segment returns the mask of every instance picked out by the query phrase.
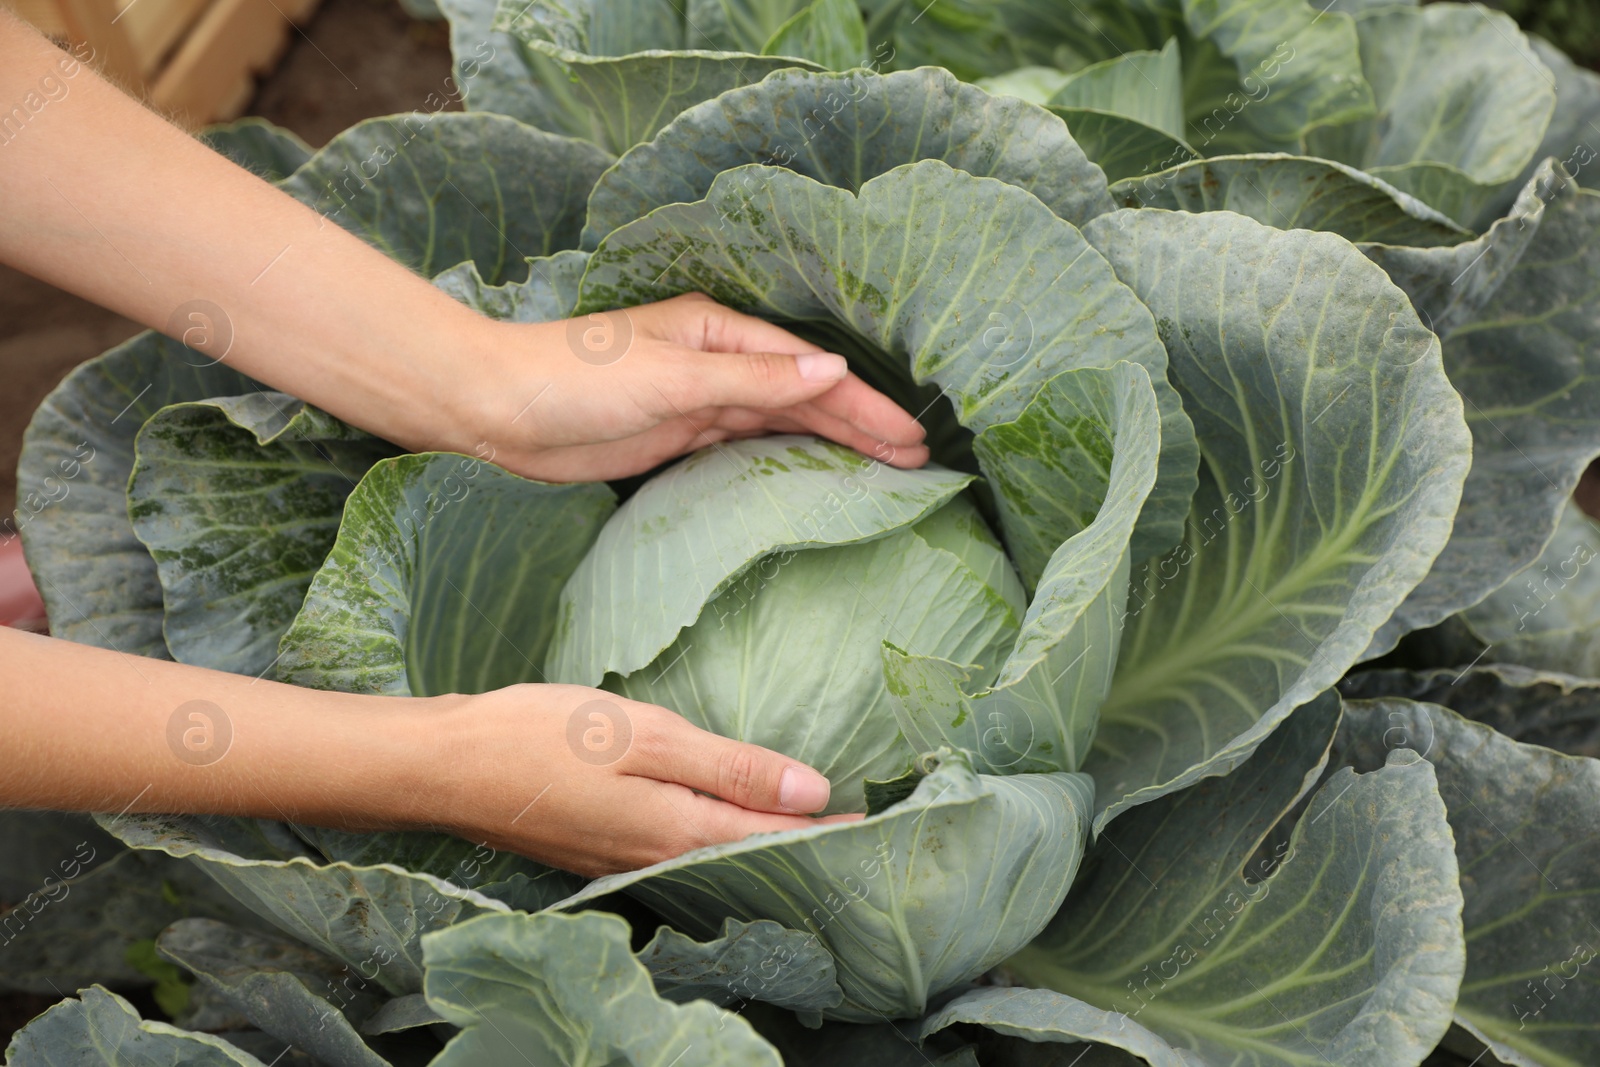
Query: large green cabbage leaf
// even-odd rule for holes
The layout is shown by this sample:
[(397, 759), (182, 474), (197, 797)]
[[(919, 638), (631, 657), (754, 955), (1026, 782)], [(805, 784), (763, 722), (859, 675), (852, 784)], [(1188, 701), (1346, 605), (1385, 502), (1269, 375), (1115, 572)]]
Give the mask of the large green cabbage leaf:
[(1078, 226), (1111, 208), (1103, 177), (1059, 120), (1043, 109), (985, 93), (934, 67), (881, 75), (859, 70), (841, 74), (788, 70), (774, 72), (756, 84), (732, 90), (682, 112), (651, 139), (630, 149), (597, 183), (589, 201), (583, 246), (592, 249), (612, 231), (666, 204), (694, 202), (706, 196), (718, 174), (744, 164), (780, 165), (823, 183), (856, 192), (868, 181), (900, 165), (939, 158), (959, 171), (996, 178), (1033, 193), (1061, 217)]
[(187, 1031), (158, 1020), (145, 1021), (124, 998), (95, 984), (61, 1001), (17, 1032), (7, 1049), (7, 1067), (56, 1067), (67, 1063), (83, 1067), (268, 1067), (263, 1061), (217, 1035)]
[[(759, 38), (763, 21), (776, 34), (785, 22), (807, 10), (805, 3), (763, 3), (758, 0), (701, 0), (691, 12), (664, 0), (501, 0), (492, 24), (493, 30), (519, 40), (528, 51), (555, 60), (571, 80), (570, 92), (599, 127), (595, 141), (616, 154), (650, 138), (684, 109), (784, 67), (817, 67), (805, 57), (761, 55), (768, 40)], [(784, 44), (804, 38), (788, 34)]]
[(1442, 372), (1438, 341), (1418, 320), (1407, 298), (1351, 244), (1329, 234), (1270, 229), (1236, 214), (1123, 210), (1092, 221), (1085, 232), (1156, 316), (1171, 359), (1171, 373), (1201, 443), (1202, 471), (1183, 545), (1134, 572), (1122, 649), (1087, 772), (1095, 777), (1101, 810), (1096, 829), (1124, 808), (1236, 766), (1295, 708), (1330, 687), (1361, 656), (1375, 632), (1426, 573), (1448, 536), (1468, 461), (1468, 438), (1456, 394)]
[(127, 493), (129, 518), (158, 567), (165, 609), (163, 632), (172, 657), (182, 662), (260, 676), (276, 663), (278, 642), (301, 605), (307, 586), (330, 548), (347, 495), (374, 462), (399, 450), (285, 394), (264, 391), (166, 406), (146, 421), (135, 441), (135, 461)]
[(861, 821), (753, 836), (742, 841), (706, 847), (638, 871), (601, 878), (556, 907), (570, 908), (623, 889), (649, 904), (676, 927), (696, 937), (715, 938), (724, 919), (767, 919), (814, 934), (835, 958), (843, 1002), (823, 1012), (829, 1018), (866, 1023), (922, 1013), (931, 997), (976, 977), (1028, 942), (1056, 910), (1077, 868), (1089, 819), (1091, 788), (1086, 776), (1060, 773), (986, 776), (975, 773), (968, 753), (943, 749), (934, 768), (907, 798)]
[(504, 903), (431, 874), (415, 873), (391, 863), (360, 865), (343, 862), (328, 863), (279, 824), (247, 820), (172, 816), (99, 816), (100, 825), (133, 849), (153, 850), (192, 861), (247, 909), (297, 940), (359, 971), (373, 989), (395, 995), (422, 991), (421, 935), (483, 913), (510, 911)]
[(896, 168), (864, 183), (856, 195), (780, 168), (752, 165), (721, 172), (703, 202), (668, 206), (611, 233), (592, 256), (577, 311), (605, 310), (699, 289), (726, 303), (826, 335), (862, 376), (915, 413), (939, 407), (939, 393), (914, 386), (936, 385), (954, 409), (940, 409), (929, 435), (936, 460), (971, 468), (968, 433), (1015, 418), (1046, 380), (1067, 369), (1137, 362), (1147, 370), (1161, 410), (1161, 468), (1132, 545), (1136, 559), (1166, 549), (1177, 539), (1193, 485), (1194, 448), (1191, 427), (1166, 377), (1166, 358), (1149, 314), (1072, 224), (1054, 215), (1035, 197), (993, 179), (972, 177), (932, 159)]
[(1535, 563), (1549, 542), (1580, 475), (1600, 451), (1599, 349), (1592, 343), (1600, 268), (1600, 194), (1581, 189), (1561, 172), (1548, 172), (1551, 182), (1530, 192), (1542, 202), (1508, 226), (1531, 234), (1525, 249), (1477, 312), (1443, 333), (1445, 367), (1462, 398), (1472, 437), (1472, 470), (1465, 484), (1449, 542), (1426, 580), (1409, 598), (1374, 646), (1374, 654), (1389, 649), (1401, 633), (1433, 624), (1476, 603)]
[(338, 536), (282, 643), (278, 671), (283, 680), (316, 688), (407, 696), (483, 692), (518, 682), (544, 680), (539, 666), (555, 626), (560, 590), (614, 508), (614, 495), (601, 484), (554, 486), (517, 477), (481, 459), (448, 453), (428, 453), (384, 459), (369, 471), (347, 501)]
[[(1432, 763), (1447, 812), (1461, 873), (1467, 965), (1454, 1017), (1508, 1064), (1572, 1067), (1588, 1062), (1600, 1036), (1600, 983), (1590, 966), (1600, 953), (1600, 835), (1600, 760), (1562, 754), (1509, 739), (1489, 727), (1436, 705), (1391, 698), (1350, 703), (1332, 761), (1362, 770), (1380, 765), (1396, 751), (1416, 752)], [(1532, 710), (1534, 693), (1524, 690), (1522, 708)], [(1475, 713), (1475, 700), (1460, 701), (1467, 717)]]
[(1500, 189), (1520, 176), (1540, 145), (1555, 108), (1554, 78), (1510, 17), (1475, 4), (1437, 3), (1419, 7), (1376, 7), (1354, 16), (1361, 43), (1362, 70), (1376, 97), (1376, 114), (1365, 120), (1319, 129), (1307, 139), (1312, 153), (1356, 165), (1414, 195), (1462, 223), (1470, 225)]
[(1097, 712), (1111, 684), (1125, 611), (1131, 537), (1156, 477), (1160, 416), (1144, 369), (1123, 362), (1106, 371), (1093, 367), (1064, 372), (1051, 379), (1016, 420), (987, 427), (977, 437), (974, 448), (990, 480), (1005, 537), (1033, 598), (1005, 661), (989, 674), (898, 646), (884, 649), (884, 669), (898, 720), (916, 750), (929, 750), (944, 743), (978, 753), (982, 770), (999, 773), (1080, 768), (1099, 723)]
[(1261, 851), (1275, 825), (1311, 792), (1339, 721), (1339, 700), (1330, 694), (1296, 712), (1237, 770), (1136, 809), (1100, 837), (1067, 901), (1041, 937), (1005, 965), (1015, 980), (1033, 988), (976, 990), (957, 999), (927, 1020), (925, 1032), (962, 1022), (982, 1024), (1035, 1041), (1097, 1041), (1132, 1051), (1156, 1067), (1418, 1064), (1445, 1033), (1463, 972), (1462, 901), (1450, 831), (1431, 765), (1409, 751), (1363, 775), (1343, 769), (1308, 798), (1290, 835)]
[(462, 1030), (433, 1062), (440, 1067), (477, 1067), (482, 1064), (557, 1063), (579, 1067), (625, 1064), (635, 1067), (782, 1067), (778, 1053), (741, 1018), (704, 1000), (678, 1005), (658, 996), (647, 970), (630, 951), (628, 924), (611, 914), (545, 914), (486, 916), (430, 934), (425, 943), (427, 1003)]

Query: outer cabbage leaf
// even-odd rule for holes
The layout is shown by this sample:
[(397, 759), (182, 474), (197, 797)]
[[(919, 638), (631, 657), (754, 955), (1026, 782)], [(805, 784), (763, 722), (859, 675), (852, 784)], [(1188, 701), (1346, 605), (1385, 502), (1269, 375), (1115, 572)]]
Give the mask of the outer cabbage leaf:
[(432, 875), (461, 888), (470, 888), (519, 910), (539, 910), (579, 889), (583, 881), (579, 876), (547, 866), (513, 853), (500, 851), (445, 833), (414, 831), (369, 833), (296, 826), (295, 833), (330, 862), (341, 862), (361, 867), (385, 863), (397, 865), (412, 873)]
[(1553, 535), (1559, 516), (1585, 468), (1600, 451), (1600, 350), (1593, 343), (1600, 306), (1600, 194), (1579, 189), (1563, 178), (1547, 199), (1542, 221), (1524, 253), (1476, 317), (1444, 337), (1445, 367), (1464, 400), (1473, 440), (1472, 464), (1449, 543), (1426, 579), (1379, 634), (1369, 656), (1387, 651), (1403, 632), (1429, 626), (1476, 603), (1534, 563)]
[(1555, 108), (1540, 144), (1518, 181), (1501, 189), (1481, 212), (1475, 226), (1482, 230), (1511, 211), (1519, 190), (1534, 178), (1539, 167), (1552, 158), (1581, 185), (1590, 188), (1600, 187), (1600, 74), (1579, 67), (1559, 48), (1535, 34), (1529, 33), (1527, 39), (1532, 51), (1551, 73), (1556, 97)]
[(448, 453), (399, 456), (375, 465), (348, 499), (338, 537), (283, 642), (278, 674), (283, 680), (316, 688), (396, 695), (483, 692), (518, 682), (544, 680), (539, 668), (552, 633), (562, 587), (612, 511), (615, 496), (602, 484), (555, 486), (523, 479), (481, 460)]
[(681, 1006), (659, 998), (652, 986), (649, 973), (630, 952), (628, 924), (611, 914), (485, 916), (429, 935), (425, 944), (427, 1002), (448, 1020), (464, 1028), (433, 1062), (440, 1067), (526, 1061), (569, 1064), (573, 1067), (721, 1067), (782, 1067), (778, 1053), (741, 1018), (702, 1000)]
[(524, 282), (509, 282), (496, 287), (485, 282), (472, 262), (464, 262), (441, 273), (433, 279), (434, 285), (461, 302), (492, 318), (516, 322), (545, 322), (569, 318), (576, 303), (579, 284), (589, 258), (587, 252), (564, 250), (545, 257), (528, 258), (528, 276)]
[(1063, 218), (1078, 225), (1112, 208), (1101, 173), (1086, 157), (1062, 123), (1040, 108), (990, 96), (935, 67), (881, 75), (859, 70), (841, 74), (785, 70), (687, 109), (648, 141), (631, 149), (599, 180), (590, 198), (583, 246), (592, 249), (610, 232), (664, 205), (701, 200), (721, 172), (749, 163), (783, 166), (820, 182), (857, 192), (863, 184), (897, 166), (925, 159), (941, 159), (960, 171), (997, 178), (1031, 192)]
[(1366, 244), (1361, 247), (1408, 295), (1430, 328), (1443, 337), (1460, 326), (1470, 323), (1496, 294), (1535, 237), (1543, 221), (1547, 200), (1559, 195), (1565, 184), (1552, 161), (1546, 160), (1520, 189), (1508, 214), (1496, 220), (1477, 238), (1448, 247), (1410, 247), (1387, 244)]
[(1042, 66), (1023, 66), (1000, 74), (975, 79), (974, 84), (993, 95), (1014, 97), (1043, 107), (1071, 76), (1070, 72), (1052, 67)]
[(1161, 208), (1194, 212), (1225, 210), (1239, 213), (1279, 229), (1309, 229), (1335, 233), (1353, 242), (1371, 242), (1422, 247), (1459, 244), (1471, 238), (1471, 233), (1415, 198), (1353, 167), (1326, 160), (1272, 153), (1213, 157), (1114, 183), (1112, 198), (1125, 207)]
[(1555, 107), (1554, 79), (1511, 17), (1475, 4), (1444, 3), (1417, 7), (1380, 7), (1363, 12), (1354, 20), (1360, 37), (1362, 70), (1373, 89), (1378, 110), (1370, 119), (1316, 130), (1307, 138), (1311, 152), (1358, 166), (1416, 196), (1463, 224), (1471, 224), (1503, 185), (1518, 178), (1539, 147)]
[[(1388, 699), (1350, 703), (1333, 759), (1361, 769), (1380, 764), (1396, 748), (1420, 751), (1435, 769), (1454, 839), (1464, 897), (1466, 968), (1454, 1019), (1485, 1042), (1499, 1060), (1524, 1067), (1578, 1067), (1591, 1061), (1600, 1038), (1600, 981), (1591, 965), (1600, 953), (1600, 833), (1600, 760), (1569, 756), (1514, 741), (1437, 705)], [(1524, 691), (1527, 711), (1536, 709), (1531, 691)]]
[[(1041, 102), (1066, 122), (1075, 140), (1112, 181), (1149, 173), (1198, 156), (1186, 142), (1181, 69), (1176, 38), (1171, 38), (1160, 51), (1134, 51), (1065, 76)], [(1004, 89), (991, 87), (993, 93)]]
[(25, 434), (18, 469), (18, 502), (32, 517), (19, 524), (29, 566), (47, 607), (53, 634), (66, 639), (134, 654), (170, 659), (162, 634), (163, 599), (157, 566), (136, 535), (127, 515), (126, 489), (135, 459), (135, 437), (144, 421), (165, 405), (263, 388), (232, 369), (153, 332), (145, 332), (74, 370), (39, 406)]
[(869, 59), (865, 24), (854, 0), (814, 0), (777, 29), (761, 48), (764, 55), (795, 56), (807, 58), (828, 69), (844, 70), (864, 65)]
[[(698, 9), (689, 12), (665, 0), (501, 0), (492, 28), (520, 40), (528, 50), (555, 59), (567, 70), (575, 99), (593, 115), (599, 127), (595, 141), (617, 154), (651, 137), (683, 110), (726, 91), (756, 82), (772, 71), (795, 66), (816, 68), (804, 58), (758, 55), (767, 38), (734, 42), (717, 21), (703, 30), (695, 22), (697, 11), (710, 15), (718, 0), (688, 6)], [(729, 2), (725, 8), (749, 13), (782, 9), (784, 21), (805, 5)]]
[[(869, 1024), (823, 1022), (819, 1025), (807, 1025), (793, 1013), (777, 1011), (760, 1004), (749, 1004), (741, 1014), (779, 1051), (786, 1067), (968, 1067), (981, 1067), (971, 1042), (944, 1033), (927, 1042), (918, 1039), (918, 1020), (885, 1021)], [(981, 1061), (982, 1067), (1042, 1067), (1046, 1065), (986, 1059)], [(1090, 1062), (1076, 1067), (1097, 1067)]]
[(1113, 197), (1128, 207), (1154, 207), (1193, 211), (1232, 210), (1281, 229), (1304, 228), (1334, 232), (1354, 242), (1407, 293), (1425, 324), (1441, 335), (1470, 320), (1495, 293), (1537, 232), (1547, 199), (1560, 189), (1560, 181), (1548, 163), (1523, 187), (1509, 213), (1476, 238), (1443, 215), (1378, 178), (1341, 163), (1296, 156), (1266, 154), (1215, 158), (1114, 184)]
[(1099, 788), (1097, 830), (1121, 810), (1237, 766), (1293, 709), (1328, 688), (1356, 661), (1377, 629), (1421, 579), (1447, 538), (1471, 454), (1458, 397), (1443, 373), (1437, 339), (1421, 324), (1405, 295), (1351, 245), (1335, 235), (1270, 229), (1237, 214), (1123, 210), (1090, 223), (1086, 234), (1156, 314), (1171, 357), (1171, 372), (1201, 442), (1203, 469), (1183, 545), (1134, 572), (1120, 659), (1087, 769)]
[(1330, 693), (1294, 715), (1239, 769), (1135, 810), (1095, 845), (1066, 904), (1038, 940), (1005, 964), (1015, 978), (1038, 989), (980, 989), (957, 999), (925, 1023), (925, 1033), (959, 1022), (979, 1023), (1036, 1041), (1095, 1040), (1134, 1052), (1158, 1067), (1418, 1064), (1445, 1033), (1463, 972), (1462, 899), (1449, 827), (1431, 766), (1412, 753), (1399, 754), (1370, 774), (1340, 770), (1310, 800), (1292, 834), (1269, 855), (1250, 862), (1271, 830), (1316, 782), (1339, 716), (1339, 700)]
[[(1184, 58), (1189, 85), (1187, 113), (1195, 144), (1201, 132), (1222, 152), (1257, 149), (1294, 150), (1312, 128), (1349, 122), (1373, 114), (1373, 89), (1363, 77), (1356, 27), (1349, 15), (1322, 10), (1305, 0), (1259, 0), (1245, 5), (1224, 0), (1181, 0), (1178, 4), (1189, 32), (1203, 43)], [(1218, 60), (1232, 62), (1233, 79), (1206, 74), (1204, 68), (1219, 65)], [(1157, 0), (1156, 6), (1171, 6), (1175, 0)]]
[(165, 607), (164, 636), (173, 656), (181, 662), (259, 676), (272, 669), (279, 640), (299, 609), (310, 581), (332, 544), (345, 498), (372, 464), (397, 449), (287, 395), (264, 391), (168, 406), (149, 418), (137, 436), (127, 509), (135, 531), (157, 564)]
[(482, 113), (420, 112), (363, 121), (338, 135), (280, 187), (409, 268), (428, 276), (464, 260), (473, 260), (484, 278), (497, 285), (528, 258), (576, 246), (589, 190), (614, 158), (590, 143), (540, 131), (504, 116)]
[(731, 918), (725, 920), (719, 937), (702, 943), (664, 925), (637, 955), (648, 971), (659, 994), (680, 1004), (700, 998), (725, 1006), (738, 1001), (759, 1000), (799, 1012), (814, 1012), (837, 1005), (842, 999), (833, 958), (812, 933), (788, 929), (768, 919), (747, 923)]
[(1160, 132), (1175, 141), (1181, 141), (1185, 134), (1182, 88), (1182, 72), (1177, 40), (1174, 36), (1160, 50), (1129, 52), (1070, 74), (1051, 96), (1048, 103), (1057, 107), (1090, 109), (1122, 115)]
[(258, 117), (250, 116), (230, 123), (208, 126), (198, 137), (209, 147), (268, 181), (278, 181), (289, 176), (313, 155), (314, 150), (293, 132)]
[(1551, 540), (1533, 566), (1462, 614), (1469, 629), (1493, 653), (1489, 661), (1588, 677), (1600, 677), (1600, 566), (1594, 565), (1600, 556), (1600, 527), (1573, 503), (1567, 503)]
[(1358, 40), (1349, 15), (1324, 12), (1305, 0), (1259, 0), (1245, 5), (1214, 0), (1079, 0), (1059, 5), (1007, 0), (999, 5), (1004, 20), (1026, 54), (1026, 62), (1071, 69), (1140, 49), (1158, 49), (1174, 34), (1179, 38), (1184, 69), (1185, 111), (1190, 144), (1219, 151), (1294, 150), (1308, 130), (1317, 125), (1346, 122), (1372, 114), (1372, 91), (1361, 76)]
[[(668, 206), (610, 234), (593, 256), (584, 280), (578, 312), (632, 305), (695, 289), (764, 317), (825, 330), (858, 373), (915, 413), (930, 410), (937, 398), (911, 386), (933, 384), (950, 399), (958, 423), (972, 432), (1015, 418), (1049, 378), (1075, 367), (1106, 367), (1127, 359), (1147, 369), (1162, 413), (1159, 474), (1132, 544), (1135, 559), (1162, 551), (1177, 539), (1194, 484), (1193, 428), (1167, 378), (1166, 360), (1149, 313), (1075, 227), (1055, 216), (1036, 197), (993, 179), (974, 177), (928, 159), (868, 180), (856, 196), (780, 168), (748, 165), (720, 174), (703, 202)], [(936, 423), (929, 439), (940, 462), (971, 466), (966, 437)]]
[(360, 1027), (361, 1032), (372, 1035), (387, 1034), (447, 1022), (428, 1004), (424, 993), (413, 993), (390, 999), (375, 1011)]
[(990, 426), (978, 435), (974, 448), (992, 485), (1010, 550), (1034, 596), (1009, 657), (988, 686), (954, 661), (915, 655), (898, 646), (884, 650), (884, 670), (901, 728), (919, 752), (947, 744), (975, 752), (980, 771), (1077, 770), (1087, 752), (1098, 722), (1097, 711), (1111, 684), (1125, 609), (1131, 536), (1155, 478), (1159, 441), (1159, 413), (1144, 369), (1124, 362), (1108, 370), (1089, 368), (1064, 372), (1051, 380), (1015, 421)]
[(506, 904), (430, 875), (410, 872), (392, 864), (358, 866), (346, 863), (321, 864), (280, 825), (239, 819), (207, 819), (177, 816), (100, 816), (101, 825), (132, 848), (153, 850), (191, 860), (246, 908), (299, 941), (354, 968), (377, 990), (397, 995), (422, 991), (422, 934), (488, 912), (508, 912)]
[(1199, 153), (1185, 141), (1171, 138), (1157, 130), (1122, 116), (1096, 110), (1053, 106), (1048, 109), (1063, 119), (1088, 156), (1105, 172), (1108, 180), (1119, 181), (1152, 172), (1199, 157)]
[[(552, 680), (594, 686), (609, 672), (629, 675), (653, 662), (704, 609), (762, 557), (778, 552), (872, 541), (941, 509), (972, 480), (970, 475), (934, 468), (907, 472), (872, 461), (844, 447), (809, 438), (778, 436), (731, 442), (702, 450), (649, 481), (609, 520), (560, 593), (559, 621), (550, 645), (547, 673)], [(718, 520), (736, 514), (738, 523)]]
[(149, 942), (170, 923), (186, 915), (203, 914), (244, 921), (250, 915), (191, 864), (155, 853), (130, 851), (100, 829), (88, 815), (26, 811), (0, 815), (0, 852), (6, 859), (4, 875), (0, 875), (0, 900), (7, 908), (0, 916), (0, 940), (5, 962), (0, 988), (54, 995), (98, 980), (133, 986), (149, 979), (128, 961), (128, 950), (138, 942)]
[(540, 129), (599, 143), (598, 120), (575, 90), (565, 67), (555, 58), (527, 47), (519, 38), (493, 28), (498, 0), (436, 0), (449, 23), (454, 76), (467, 110), (503, 114)]
[(964, 752), (943, 750), (934, 769), (907, 799), (861, 821), (753, 836), (742, 841), (703, 848), (639, 871), (598, 879), (557, 908), (571, 908), (623, 888), (646, 902), (676, 927), (696, 937), (713, 938), (724, 918), (769, 919), (815, 934), (835, 959), (844, 1003), (823, 1013), (828, 1018), (863, 1023), (922, 1013), (930, 997), (976, 977), (1029, 941), (1054, 912), (1076, 872), (1093, 789), (1086, 777), (1069, 773), (978, 776)]
[(259, 1029), (305, 1051), (329, 1067), (388, 1067), (388, 1061), (368, 1046), (354, 1028), (375, 1010), (383, 999), (358, 981), (354, 990), (343, 983), (350, 971), (344, 964), (285, 939), (247, 931), (209, 919), (183, 919), (165, 930), (156, 941), (159, 954), (195, 974), (202, 984), (223, 997)]
[(8, 1067), (174, 1067), (264, 1067), (263, 1062), (218, 1036), (187, 1031), (163, 1022), (142, 1020), (136, 1010), (123, 998), (97, 985), (81, 990), (78, 998), (64, 999), (14, 1034), (6, 1053)]
[(1416, 672), (1401, 670), (1378, 670), (1356, 673), (1340, 684), (1348, 698), (1402, 697), (1414, 701), (1443, 704), (1513, 740), (1600, 760), (1600, 681), (1515, 666), (1492, 665), (1465, 669), (1455, 668)]

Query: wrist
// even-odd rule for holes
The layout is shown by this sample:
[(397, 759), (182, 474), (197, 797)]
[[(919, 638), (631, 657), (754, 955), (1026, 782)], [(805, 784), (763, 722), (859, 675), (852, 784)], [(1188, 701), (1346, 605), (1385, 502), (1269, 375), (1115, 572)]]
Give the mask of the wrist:
[(409, 399), (396, 420), (398, 436), (383, 435), (413, 451), (450, 451), (493, 461), (497, 455), (509, 456), (523, 449), (531, 428), (537, 425), (536, 409), (543, 391), (550, 383), (547, 336), (541, 325), (497, 321), (462, 308), (466, 320), (457, 320), (445, 341), (422, 341), (407, 361), (418, 383), (408, 390)]
[(365, 771), (360, 808), (376, 829), (457, 831), (464, 798), (460, 770), (469, 742), (466, 734), (471, 721), (467, 710), (468, 697), (447, 695), (434, 697), (365, 698), (366, 721), (361, 731), (373, 741)]

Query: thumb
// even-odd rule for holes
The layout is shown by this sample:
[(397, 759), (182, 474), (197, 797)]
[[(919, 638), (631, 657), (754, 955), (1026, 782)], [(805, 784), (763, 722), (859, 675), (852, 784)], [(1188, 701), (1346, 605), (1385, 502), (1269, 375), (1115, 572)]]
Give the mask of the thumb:
[(760, 746), (736, 741), (701, 729), (674, 714), (664, 718), (650, 744), (635, 745), (629, 754), (640, 757), (621, 769), (627, 773), (680, 784), (752, 811), (808, 815), (824, 809), (832, 789), (826, 777), (796, 760)]
[(848, 375), (848, 364), (844, 356), (823, 352), (796, 354), (703, 352), (689, 348), (667, 366), (657, 386), (680, 412), (712, 407), (785, 408), (811, 400), (834, 387)]

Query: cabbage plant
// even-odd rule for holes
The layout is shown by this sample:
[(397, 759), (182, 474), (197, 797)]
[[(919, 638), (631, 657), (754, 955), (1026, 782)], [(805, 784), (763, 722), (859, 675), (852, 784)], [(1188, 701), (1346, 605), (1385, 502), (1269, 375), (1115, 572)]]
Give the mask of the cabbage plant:
[[(34, 417), (19, 474), (24, 498), (47, 499), (23, 533), (56, 632), (76, 640), (321, 688), (406, 696), (567, 681), (670, 707), (707, 729), (783, 751), (829, 775), (833, 809), (866, 817), (718, 845), (595, 882), (449, 837), (178, 816), (7, 821), (24, 888), (76, 832), (116, 859), (70, 881), (86, 900), (147, 900), (141, 908), (39, 909), (11, 951), (17, 988), (84, 987), (18, 1033), (17, 1064), (191, 1062), (698, 1064), (1249, 1064), (1590, 1063), (1600, 1048), (1600, 762), (1589, 565), (1600, 542), (1569, 498), (1600, 443), (1596, 373), (1600, 209), (1582, 132), (1600, 121), (1600, 81), (1486, 9), (1293, 0), (871, 3), (442, 0), (470, 110), (362, 122), (314, 153), (253, 124), (212, 141), (487, 316), (542, 322), (700, 291), (822, 343), (925, 422), (933, 462), (906, 472), (806, 436), (719, 443), (629, 484), (544, 485), (464, 454), (410, 454), (149, 333), (71, 374)], [(148, 1020), (104, 986), (158, 978), (174, 1023)], [(349, 168), (374, 157), (396, 160), (354, 191)]]

